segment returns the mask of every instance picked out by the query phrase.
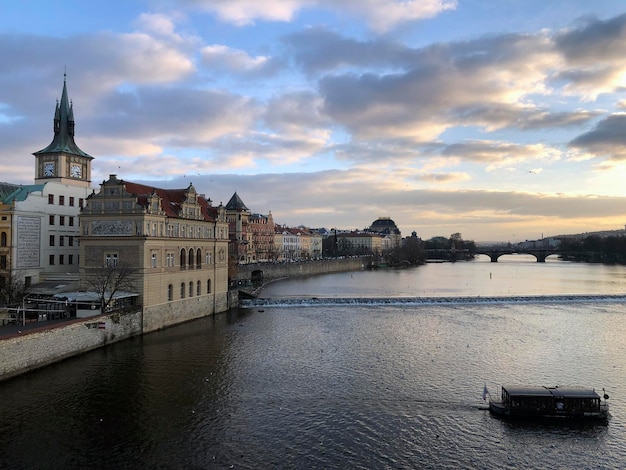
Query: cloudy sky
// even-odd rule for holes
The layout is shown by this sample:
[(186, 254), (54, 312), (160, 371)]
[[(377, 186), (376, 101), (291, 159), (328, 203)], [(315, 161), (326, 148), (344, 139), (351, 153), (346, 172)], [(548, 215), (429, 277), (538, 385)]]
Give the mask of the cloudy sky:
[(219, 205), (236, 191), (253, 212), (272, 213), (276, 223), (348, 229), (364, 228), (381, 215), (393, 218), (405, 236), (415, 231), (423, 238), (460, 232), (464, 238), (479, 241), (518, 241), (560, 234), (624, 228), (626, 212), (626, 3), (613, 0), (135, 0), (114, 3), (109, 0), (27, 0), (0, 4), (0, 182), (31, 184), (34, 177), (34, 152), (50, 144), (55, 103), (60, 98), (65, 70), (76, 121), (76, 143), (93, 157), (93, 186), (114, 173), (124, 179), (170, 188), (193, 185)]

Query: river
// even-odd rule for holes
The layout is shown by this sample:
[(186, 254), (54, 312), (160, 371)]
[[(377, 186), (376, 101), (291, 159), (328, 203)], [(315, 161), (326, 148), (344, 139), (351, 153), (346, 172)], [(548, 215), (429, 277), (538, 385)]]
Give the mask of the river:
[[(626, 467), (626, 362), (626, 267), (568, 263), (552, 260), (537, 264), (532, 257), (514, 256), (492, 263), (483, 258), (472, 262), (430, 264), (416, 268), (342, 273), (276, 282), (265, 287), (258, 302), (228, 313), (206, 318), (123, 342), (62, 362), (0, 384), (0, 468), (118, 468), (151, 469), (259, 468), (456, 469), (544, 468), (609, 469)], [(591, 386), (609, 393), (612, 417), (607, 425), (551, 425), (511, 423), (494, 418), (484, 409), (483, 386), (496, 396), (502, 383)]]

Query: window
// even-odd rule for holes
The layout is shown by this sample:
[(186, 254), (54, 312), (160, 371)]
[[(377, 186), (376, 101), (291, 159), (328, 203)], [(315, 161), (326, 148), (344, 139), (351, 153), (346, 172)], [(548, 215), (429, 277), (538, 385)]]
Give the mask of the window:
[(74, 206), (75, 202), (75, 198), (70, 196), (69, 199), (69, 206)]
[(53, 265), (55, 264), (54, 261), (54, 255), (52, 254), (53, 255), (49, 255), (49, 265)]
[(199, 279), (197, 282), (197, 285), (196, 289), (197, 295), (200, 295), (201, 293), (201, 282)]
[(7, 246), (7, 232), (2, 232), (0, 235), (0, 246)]
[(74, 226), (74, 217), (72, 216), (70, 216), (68, 220), (69, 220), (69, 226)]
[(211, 279), (208, 279), (207, 282), (207, 294), (210, 294), (211, 292)]
[(106, 254), (105, 257), (105, 265), (108, 267), (117, 267), (118, 265), (118, 256), (117, 252), (112, 254)]
[(64, 246), (64, 238), (66, 237), (62, 236), (59, 236), (59, 246)]
[(54, 225), (55, 221), (55, 216), (53, 215), (49, 215), (49, 225)]
[(212, 257), (210, 252), (208, 251), (207, 250), (205, 257), (205, 262), (207, 265), (211, 264)]
[(198, 248), (196, 254), (196, 266), (199, 270), (201, 267), (201, 250), (202, 249)]
[(180, 286), (180, 293), (181, 299), (184, 299), (185, 297), (185, 284), (183, 281)]
[(68, 238), (68, 246), (73, 246), (74, 244), (74, 237), (70, 236), (66, 237)]
[(65, 196), (61, 195), (59, 197), (59, 205), (64, 205), (64, 197)]
[(83, 198), (79, 198), (79, 207), (82, 208), (83, 208), (84, 200)]
[(157, 255), (156, 253), (152, 253), (151, 258), (151, 266), (152, 268), (156, 268), (157, 266)]
[(65, 224), (65, 216), (61, 215), (60, 217), (59, 215), (59, 224), (62, 226), (66, 225)]
[(170, 284), (168, 286), (168, 301), (172, 301), (173, 299), (173, 286), (174, 285)]
[(53, 194), (49, 194), (48, 197), (48, 204), (54, 204), (54, 196)]
[[(68, 264), (72, 265), (73, 263), (74, 265), (73, 260), (73, 254), (69, 254), (68, 257)], [(70, 239), (71, 241), (71, 236)]]
[(193, 283), (191, 280), (189, 283), (189, 297), (192, 297), (193, 295)]
[(65, 255), (61, 254), (59, 256), (59, 264), (62, 265), (64, 264), (64, 256)]
[(181, 269), (185, 269), (186, 261), (186, 252), (184, 248), (182, 248), (180, 252), (180, 265)]
[(54, 235), (50, 235), (49, 238), (49, 246), (55, 246), (55, 237)]
[(190, 269), (192, 269), (194, 266), (194, 254), (193, 249), (190, 249), (188, 259), (189, 257), (188, 264)]
[(5, 255), (0, 255), (0, 269), (7, 269), (7, 256)]

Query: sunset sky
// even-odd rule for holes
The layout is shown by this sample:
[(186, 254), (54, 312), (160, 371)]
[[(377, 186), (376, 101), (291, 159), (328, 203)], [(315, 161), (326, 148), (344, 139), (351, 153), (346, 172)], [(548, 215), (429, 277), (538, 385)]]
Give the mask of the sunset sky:
[(423, 238), (456, 233), (476, 241), (523, 241), (553, 235), (625, 228), (626, 214), (626, 2), (611, 0), (196, 0), (66, 0), (27, 0), (0, 4), (0, 182), (32, 184), (35, 174), (33, 154), (52, 141), (54, 110), (66, 71), (68, 92), (74, 107), (77, 145), (93, 157), (93, 188), (113, 173), (124, 179), (166, 188), (194, 187), (218, 205), (237, 192), (252, 212), (271, 213), (278, 224), (362, 230), (380, 216), (392, 217), (406, 237), (413, 231)]

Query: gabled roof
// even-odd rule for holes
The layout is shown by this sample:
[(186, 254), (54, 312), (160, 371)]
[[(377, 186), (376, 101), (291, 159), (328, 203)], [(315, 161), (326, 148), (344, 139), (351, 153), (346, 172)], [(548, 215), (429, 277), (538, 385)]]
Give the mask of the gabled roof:
[(225, 206), (226, 210), (233, 211), (249, 211), (249, 210), (241, 199), (236, 192), (235, 192), (229, 201)]
[(94, 159), (91, 156), (81, 150), (74, 141), (74, 124), (73, 107), (68, 98), (66, 83), (65, 77), (64, 80), (61, 101), (56, 104), (54, 120), (54, 134), (53, 141), (45, 148), (32, 154), (39, 155), (51, 153), (65, 153)]
[[(186, 189), (164, 189), (126, 181), (122, 181), (127, 192), (137, 197), (138, 203), (143, 206), (146, 206), (149, 197), (154, 194), (161, 198), (162, 209), (168, 217), (179, 218), (182, 205), (186, 199), (186, 195), (193, 186), (191, 185)], [(212, 207), (210, 203), (205, 197), (198, 195), (197, 199), (200, 206), (204, 220), (209, 221), (215, 221), (217, 214), (217, 208)]]

